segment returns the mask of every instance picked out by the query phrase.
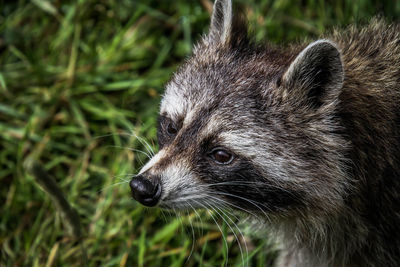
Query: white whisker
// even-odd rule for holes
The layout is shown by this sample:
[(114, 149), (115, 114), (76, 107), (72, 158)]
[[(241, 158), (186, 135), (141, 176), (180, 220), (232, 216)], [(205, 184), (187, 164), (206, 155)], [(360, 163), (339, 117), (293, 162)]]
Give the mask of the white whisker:
[(246, 201), (250, 203), (259, 209), (263, 214), (267, 219), (268, 217), (268, 216), (264, 210), (258, 205), (260, 205), (266, 208), (265, 205), (256, 201), (251, 200), (243, 197), (228, 193), (218, 191), (213, 193), (220, 195), (224, 195), (233, 197)]
[(227, 266), (229, 258), (229, 249), (227, 240), (221, 228), (212, 214), (203, 204), (196, 202), (198, 201), (192, 200), (202, 207), (208, 212), (212, 219), (215, 223), (217, 227), (221, 233), (226, 249), (226, 256), (225, 267)]
[(153, 158), (152, 157), (152, 155), (144, 151), (137, 149), (127, 147), (112, 145), (110, 145), (106, 147), (109, 147), (123, 149), (129, 150), (135, 152), (137, 152), (143, 154), (149, 159)]
[[(229, 223), (224, 217), (225, 215), (225, 217), (229, 218), (230, 221), (233, 222), (236, 227), (239, 231), (242, 237), (244, 238), (241, 232), (233, 221), (225, 212), (218, 208), (213, 208), (212, 205), (208, 204), (207, 206), (211, 209), (215, 211), (227, 225), (230, 229), (232, 232), (234, 236), (237, 241), (239, 248), (242, 260), (242, 266), (244, 266), (244, 262), (243, 249), (238, 237), (234, 230)], [(246, 252), (248, 256), (247, 244), (246, 247)], [(218, 211), (222, 212), (224, 216), (222, 216)], [(208, 203), (207, 201), (206, 203)]]
[(134, 133), (133, 132), (132, 136), (136, 137), (143, 146), (145, 146), (146, 149), (151, 156), (154, 156), (155, 155), (154, 151), (148, 142), (143, 138), (138, 136)]
[[(194, 230), (193, 225), (191, 221), (190, 215), (188, 212), (187, 218), (190, 224), (192, 232), (192, 245), (190, 253), (186, 260), (186, 264), (188, 262), (194, 250), (195, 242), (196, 242)], [(188, 203), (191, 207), (194, 211), (194, 208)]]
[(245, 212), (257, 218), (258, 219), (260, 219), (259, 216), (258, 216), (254, 213), (248, 210), (227, 201), (223, 199), (210, 195), (208, 196), (212, 198), (215, 200), (220, 201), (226, 203), (226, 205), (228, 205), (236, 209), (241, 210), (244, 212)]

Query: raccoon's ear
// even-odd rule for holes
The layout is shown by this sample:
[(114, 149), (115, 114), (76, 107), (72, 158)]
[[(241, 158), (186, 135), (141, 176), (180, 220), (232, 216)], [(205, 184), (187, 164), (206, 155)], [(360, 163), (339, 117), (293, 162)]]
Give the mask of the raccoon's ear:
[(232, 4), (231, 0), (215, 0), (213, 11), (211, 19), (210, 32), (209, 34), (212, 40), (221, 43), (228, 43), (230, 39), (232, 30), (232, 19), (233, 15), (232, 8)]
[(307, 46), (295, 59), (284, 74), (281, 82), (287, 88), (289, 96), (292, 92), (300, 102), (315, 107), (319, 107), (328, 101), (331, 101), (337, 98), (342, 87), (344, 79), (344, 72), (340, 53), (336, 45), (332, 42), (328, 40), (318, 40)]

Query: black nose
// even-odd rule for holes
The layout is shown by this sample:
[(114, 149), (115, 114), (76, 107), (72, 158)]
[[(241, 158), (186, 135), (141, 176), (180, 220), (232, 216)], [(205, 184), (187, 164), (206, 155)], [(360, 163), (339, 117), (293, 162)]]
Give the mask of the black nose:
[(140, 175), (135, 177), (131, 180), (130, 185), (133, 197), (136, 200), (142, 204), (151, 207), (156, 205), (160, 198), (161, 194), (161, 187), (159, 183), (159, 179), (155, 178), (150, 179)]

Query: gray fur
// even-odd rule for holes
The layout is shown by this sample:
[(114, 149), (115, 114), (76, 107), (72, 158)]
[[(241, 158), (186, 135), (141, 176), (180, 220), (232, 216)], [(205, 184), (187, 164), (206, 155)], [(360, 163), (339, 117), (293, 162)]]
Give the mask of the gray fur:
[[(177, 72), (167, 86), (161, 105), (159, 130), (160, 152), (142, 169), (141, 174), (151, 179), (155, 176), (161, 177), (162, 191), (160, 207), (181, 208), (218, 206), (224, 208), (229, 206), (264, 218), (283, 246), (278, 266), (397, 266), (400, 262), (400, 54), (400, 27), (375, 20), (365, 29), (350, 28), (342, 33), (337, 32), (311, 44), (278, 49), (268, 45), (260, 47), (249, 41), (241, 19), (232, 17), (230, 0), (216, 1), (210, 32), (195, 48), (193, 54)], [(226, 149), (235, 156), (231, 164), (217, 165), (210, 154), (216, 147)], [(180, 129), (174, 137), (165, 133), (168, 125), (173, 122)]]

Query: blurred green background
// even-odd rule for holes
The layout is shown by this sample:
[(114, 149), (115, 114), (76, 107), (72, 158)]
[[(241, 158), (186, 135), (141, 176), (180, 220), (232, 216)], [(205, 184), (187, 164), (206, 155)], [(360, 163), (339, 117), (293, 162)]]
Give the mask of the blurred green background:
[[(206, 211), (174, 213), (144, 208), (132, 200), (127, 182), (146, 160), (147, 148), (142, 139), (146, 140), (156, 149), (155, 132), (157, 112), (164, 85), (178, 65), (191, 51), (192, 44), (207, 30), (212, 5), (211, 1), (96, 0), (64, 1), (36, 0), (18, 0), (14, 1), (0, 1), (0, 266), (83, 266), (81, 244), (86, 248), (88, 266), (218, 266), (224, 266), (228, 257), (228, 266), (243, 266), (243, 261), (250, 266), (269, 266), (276, 255), (276, 247), (263, 235), (254, 234), (242, 223), (243, 238), (231, 222), (235, 234), (222, 218)], [(280, 45), (314, 38), (332, 27), (343, 27), (351, 23), (367, 23), (372, 16), (380, 15), (391, 21), (400, 19), (400, 1), (348, 0), (344, 1), (294, 0), (236, 0), (235, 5), (240, 6), (248, 17), (251, 30), (258, 41), (266, 39)], [(23, 163), (28, 159), (38, 160), (49, 174), (56, 180), (68, 200), (78, 213), (82, 224), (83, 237), (80, 243), (66, 231), (65, 218), (61, 217), (52, 200), (26, 171)]]

